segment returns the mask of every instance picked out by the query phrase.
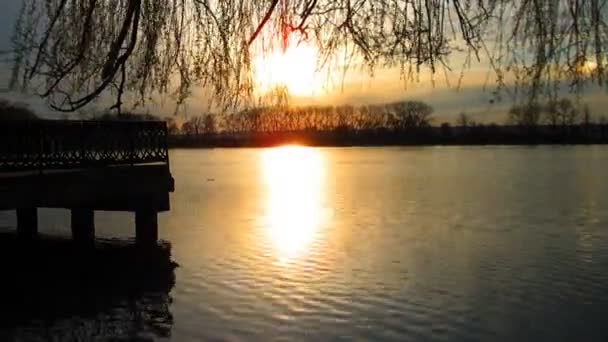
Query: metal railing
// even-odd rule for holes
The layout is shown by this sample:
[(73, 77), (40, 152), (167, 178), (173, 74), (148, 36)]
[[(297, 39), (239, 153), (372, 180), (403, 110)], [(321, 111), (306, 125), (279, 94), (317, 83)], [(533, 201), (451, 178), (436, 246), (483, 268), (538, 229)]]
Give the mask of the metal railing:
[(120, 165), (131, 165), (151, 163), (168, 163), (167, 130), (166, 123), (158, 121), (103, 121), (35, 120), (33, 121), (8, 121), (0, 122), (0, 172), (45, 170), (50, 169), (74, 169)]

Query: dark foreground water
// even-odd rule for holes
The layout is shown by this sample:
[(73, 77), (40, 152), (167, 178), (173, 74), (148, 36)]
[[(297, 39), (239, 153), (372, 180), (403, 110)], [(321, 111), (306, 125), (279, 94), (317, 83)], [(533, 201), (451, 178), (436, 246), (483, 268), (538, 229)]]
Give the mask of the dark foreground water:
[[(481, 147), (401, 148), (176, 150), (170, 155), (177, 189), (172, 196), (172, 212), (160, 215), (161, 237), (172, 242), (174, 259), (182, 266), (175, 271), (176, 283), (168, 294), (156, 291), (124, 293), (99, 306), (94, 299), (58, 316), (32, 313), (31, 319), (0, 330), (3, 339), (42, 340), (169, 339), (179, 341), (332, 341), (336, 340), (423, 341), (608, 341), (608, 147)], [(97, 215), (98, 236), (133, 236), (133, 217), (124, 214), (102, 213)], [(41, 212), (42, 232), (68, 235), (69, 217), (66, 211), (46, 210)], [(14, 223), (13, 213), (0, 213), (0, 226), (11, 227)], [(76, 298), (104, 296), (101, 288)], [(61, 293), (67, 303), (75, 301), (69, 294)]]

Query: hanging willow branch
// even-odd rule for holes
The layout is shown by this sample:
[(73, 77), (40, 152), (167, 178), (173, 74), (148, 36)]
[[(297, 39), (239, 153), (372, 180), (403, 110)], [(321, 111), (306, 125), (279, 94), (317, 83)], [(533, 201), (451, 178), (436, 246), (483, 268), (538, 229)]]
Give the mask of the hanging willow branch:
[(464, 51), (489, 62), (503, 86), (510, 82), (524, 89), (531, 98), (556, 92), (565, 83), (577, 92), (590, 80), (606, 86), (607, 0), (249, 0), (23, 0), (23, 6), (13, 40), (16, 62), (10, 84), (36, 91), (56, 109), (62, 111), (78, 110), (101, 97), (109, 97), (115, 101), (113, 108), (120, 109), (127, 94), (131, 96), (133, 105), (140, 105), (157, 95), (170, 94), (179, 105), (191, 94), (193, 87), (201, 87), (216, 104), (225, 107), (237, 107), (250, 100), (254, 89), (251, 73), (252, 56), (277, 47), (286, 48), (294, 32), (318, 46), (320, 65), (330, 67), (337, 56), (343, 56), (338, 65), (361, 65), (372, 71), (378, 67), (397, 67), (405, 74), (417, 74), (425, 67), (434, 73), (438, 67), (448, 65), (448, 57), (455, 51)]

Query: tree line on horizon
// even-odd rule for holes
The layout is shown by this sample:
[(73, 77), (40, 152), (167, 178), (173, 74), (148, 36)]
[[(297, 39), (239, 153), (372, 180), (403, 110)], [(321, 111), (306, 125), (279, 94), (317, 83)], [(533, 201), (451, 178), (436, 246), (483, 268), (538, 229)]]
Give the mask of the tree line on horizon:
[(577, 106), (573, 101), (567, 98), (552, 100), (542, 103), (534, 102), (523, 105), (514, 105), (509, 109), (507, 123), (522, 126), (532, 127), (542, 125), (547, 125), (553, 127), (562, 127), (573, 126), (579, 124), (585, 125), (596, 124), (604, 124), (608, 123), (608, 118), (604, 115), (599, 116), (596, 121), (592, 116), (588, 105)]
[(578, 104), (567, 98), (541, 103), (530, 103), (523, 105), (513, 105), (508, 111), (503, 125), (478, 123), (466, 113), (459, 113), (454, 123), (444, 122), (438, 124), (433, 116), (434, 108), (423, 101), (402, 101), (383, 104), (355, 106), (351, 105), (284, 107), (264, 107), (245, 110), (230, 114), (214, 114), (208, 113), (194, 116), (179, 125), (174, 118), (167, 119), (170, 134), (177, 145), (223, 145), (222, 139), (257, 140), (244, 144), (265, 145), (300, 140), (304, 142), (334, 145), (349, 144), (417, 144), (450, 143), (543, 143), (604, 142), (608, 135), (608, 121), (605, 116), (592, 117), (588, 106)]
[[(567, 98), (553, 101), (512, 106), (508, 111), (504, 125), (478, 123), (466, 113), (460, 113), (453, 123), (444, 122), (436, 124), (433, 107), (423, 101), (402, 101), (383, 104), (355, 106), (351, 105), (290, 107), (284, 106), (252, 108), (229, 114), (214, 114), (208, 113), (194, 116), (179, 125), (175, 117), (166, 117), (170, 143), (175, 146), (263, 146), (293, 142), (324, 145), (441, 144), (486, 144), (490, 143), (507, 144), (532, 143), (608, 143), (608, 120), (606, 116), (592, 117), (588, 105), (580, 105)], [(0, 120), (35, 120), (40, 118), (26, 107), (10, 103), (0, 99)], [(104, 113), (92, 118), (96, 120), (164, 120), (157, 116), (149, 114), (125, 113), (118, 115), (111, 113)]]
[[(308, 131), (368, 131), (372, 130), (389, 131), (408, 131), (423, 130), (431, 127), (437, 122), (433, 116), (434, 107), (422, 101), (398, 101), (393, 103), (356, 106), (355, 105), (280, 107), (263, 107), (244, 110), (231, 114), (219, 114), (207, 113), (194, 116), (180, 124), (173, 118), (166, 119), (171, 133), (196, 136), (214, 134), (262, 133)], [(544, 103), (534, 103), (522, 105), (514, 105), (507, 111), (504, 126), (532, 127), (545, 125), (553, 127), (563, 127), (590, 124), (607, 124), (608, 120), (607, 116), (592, 117), (588, 105), (578, 105), (567, 97)], [(436, 126), (452, 125), (457, 127), (500, 126), (495, 123), (484, 124), (476, 121), (468, 113), (460, 112), (453, 123), (443, 122), (436, 124)]]
[[(171, 135), (191, 135), (195, 136), (214, 134), (265, 133), (293, 131), (364, 131), (374, 130), (397, 131), (419, 130), (432, 127), (437, 121), (433, 116), (434, 108), (423, 101), (405, 100), (384, 104), (376, 104), (355, 106), (350, 104), (338, 105), (281, 106), (252, 108), (229, 114), (205, 113), (193, 116), (180, 123), (175, 117), (162, 118), (154, 114), (130, 113), (122, 113), (118, 115), (108, 112), (93, 116), (94, 120), (129, 120), (133, 121), (150, 120), (166, 121)], [(503, 126), (533, 127), (537, 126), (564, 127), (579, 125), (608, 125), (608, 117), (604, 115), (593, 117), (587, 104), (576, 103), (567, 97), (542, 103), (536, 102), (512, 105), (507, 112)], [(0, 98), (0, 120), (30, 120), (39, 119), (38, 115), (24, 104), (15, 104)], [(441, 122), (437, 126), (475, 127), (480, 126), (499, 126), (495, 123), (482, 124), (478, 122), (470, 115), (465, 112), (460, 112), (453, 122)]]
[(190, 135), (215, 134), (267, 133), (309, 131), (347, 131), (378, 130), (411, 130), (420, 129), (431, 126), (433, 107), (421, 101), (401, 101), (387, 104), (356, 106), (351, 105), (323, 106), (309, 106), (289, 107), (285, 106), (252, 108), (231, 114), (202, 114), (191, 118), (178, 127), (174, 120), (169, 120), (170, 130), (174, 133)]

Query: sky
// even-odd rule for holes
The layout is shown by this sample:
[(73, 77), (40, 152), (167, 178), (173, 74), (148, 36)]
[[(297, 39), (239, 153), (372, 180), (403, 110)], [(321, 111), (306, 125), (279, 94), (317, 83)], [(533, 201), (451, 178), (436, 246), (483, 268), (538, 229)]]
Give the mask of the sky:
[[(13, 29), (14, 19), (17, 15), (19, 2), (17, 1), (2, 1), (0, 4), (0, 51), (7, 51), (10, 47), (10, 41), (12, 29)], [(3, 82), (6, 77), (6, 66), (0, 64), (0, 76)], [(5, 81), (0, 84), (0, 90), (5, 89), (7, 85)]]
[(19, 1), (8, 0), (0, 2), (0, 50), (5, 50), (9, 45), (11, 33), (14, 22), (14, 18), (17, 16), (19, 8)]
[[(51, 118), (60, 116), (56, 113), (53, 113), (43, 101), (36, 97), (18, 93), (7, 93), (10, 70), (10, 65), (5, 63), (0, 62), (0, 98), (5, 99), (18, 104), (25, 104), (33, 110), (42, 116)], [(21, 3), (19, 0), (0, 0), (0, 52), (9, 50), (11, 46), (10, 42), (15, 19), (18, 15)], [(0, 56), (0, 61), (2, 61), (4, 56)]]
[[(503, 123), (506, 118), (506, 113), (512, 103), (508, 97), (502, 101), (492, 101), (493, 72), (488, 75), (489, 69), (486, 63), (473, 64), (466, 74), (461, 85), (457, 90), (454, 84), (460, 72), (459, 63), (452, 63), (455, 68), (450, 77), (451, 81), (449, 87), (442, 74), (437, 74), (433, 86), (429, 72), (422, 72), (419, 81), (403, 82), (397, 69), (377, 69), (373, 78), (366, 74), (356, 71), (352, 72), (341, 82), (331, 82), (323, 81), (327, 88), (322, 95), (306, 96), (296, 96), (291, 102), (295, 104), (373, 104), (403, 100), (422, 100), (433, 106), (435, 110), (434, 116), (437, 123), (454, 121), (460, 112), (467, 112), (475, 121), (487, 123)], [(58, 113), (53, 113), (43, 101), (36, 97), (18, 93), (7, 93), (7, 89), (10, 66), (0, 64), (0, 97), (14, 102), (25, 103), (44, 117), (59, 117)], [(20, 0), (2, 0), (0, 4), (0, 51), (10, 49), (10, 39), (14, 22), (19, 10)], [(589, 104), (593, 115), (603, 114), (602, 110), (608, 106), (608, 97), (602, 89), (585, 97), (584, 101)], [(193, 91), (194, 96), (188, 100), (185, 111), (189, 115), (207, 111), (208, 107), (200, 91)], [(166, 104), (158, 103), (149, 110), (155, 114), (173, 115), (174, 111)], [(453, 56), (452, 60), (459, 60), (458, 56)]]

